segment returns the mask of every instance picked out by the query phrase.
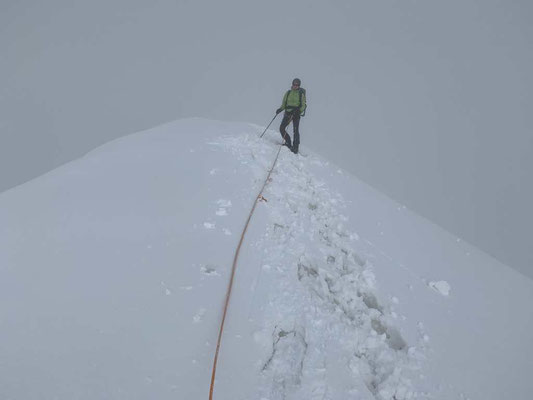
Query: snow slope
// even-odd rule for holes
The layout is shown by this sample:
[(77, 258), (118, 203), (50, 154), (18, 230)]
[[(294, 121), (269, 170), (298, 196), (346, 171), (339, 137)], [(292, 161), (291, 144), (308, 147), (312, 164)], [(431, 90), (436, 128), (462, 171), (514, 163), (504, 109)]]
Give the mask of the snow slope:
[[(188, 118), (113, 141), (78, 160), (0, 195), (0, 399), (207, 399), (214, 350), (233, 254), (246, 218), (278, 149), (279, 134), (271, 130), (259, 141), (260, 126)], [(533, 327), (533, 282), (390, 200), (302, 146), (305, 156), (295, 156), (284, 148), (249, 229), (241, 253), (219, 360), (215, 390), (215, 399), (529, 399), (532, 391), (533, 349), (530, 338)]]

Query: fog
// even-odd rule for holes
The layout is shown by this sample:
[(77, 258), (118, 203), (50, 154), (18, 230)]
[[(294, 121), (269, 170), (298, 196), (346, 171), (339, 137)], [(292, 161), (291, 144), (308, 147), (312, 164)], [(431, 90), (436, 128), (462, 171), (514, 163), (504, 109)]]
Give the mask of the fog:
[(526, 1), (277, 1), (145, 1), (131, 0), (57, 1), (0, 1), (0, 191), (6, 190), (73, 159), (114, 138), (172, 120), (194, 116), (267, 125), (294, 77), (300, 77), (308, 95), (308, 111), (300, 126), (302, 142), (397, 201), (529, 276), (533, 276), (533, 253), (530, 230), (533, 223), (532, 154), (533, 56), (533, 3)]

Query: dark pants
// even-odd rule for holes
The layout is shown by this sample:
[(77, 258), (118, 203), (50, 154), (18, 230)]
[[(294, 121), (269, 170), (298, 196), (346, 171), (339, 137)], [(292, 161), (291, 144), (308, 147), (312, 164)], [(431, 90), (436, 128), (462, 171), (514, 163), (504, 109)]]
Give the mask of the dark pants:
[[(297, 152), (300, 142), (299, 126), (300, 118), (300, 112), (285, 112), (282, 122), (280, 126), (280, 132), (282, 137), (289, 146), (289, 147), (294, 148)], [(294, 140), (293, 147), (291, 144), (291, 137), (287, 134), (286, 129), (290, 123), (292, 119), (293, 124)]]

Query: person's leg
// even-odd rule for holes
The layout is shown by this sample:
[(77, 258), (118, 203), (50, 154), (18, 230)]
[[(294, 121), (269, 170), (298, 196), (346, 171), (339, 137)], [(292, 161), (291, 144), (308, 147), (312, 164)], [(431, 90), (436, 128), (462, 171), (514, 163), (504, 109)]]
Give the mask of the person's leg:
[(286, 132), (286, 128), (289, 124), (291, 120), (291, 116), (293, 116), (289, 113), (285, 112), (282, 122), (280, 126), (280, 133), (285, 142), (288, 146), (290, 148), (292, 148), (290, 135)]
[(293, 116), (293, 121), (292, 119), (293, 125), (294, 137), (292, 150), (296, 155), (298, 152), (300, 141), (299, 125), (300, 119), (300, 115), (298, 114)]

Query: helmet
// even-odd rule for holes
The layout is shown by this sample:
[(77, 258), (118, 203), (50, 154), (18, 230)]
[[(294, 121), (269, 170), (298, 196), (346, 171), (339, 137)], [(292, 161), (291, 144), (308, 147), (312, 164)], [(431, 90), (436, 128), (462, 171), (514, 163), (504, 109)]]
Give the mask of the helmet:
[(301, 80), (299, 78), (295, 78), (294, 80), (293, 78), (292, 85), (296, 85), (300, 86), (301, 84)]

